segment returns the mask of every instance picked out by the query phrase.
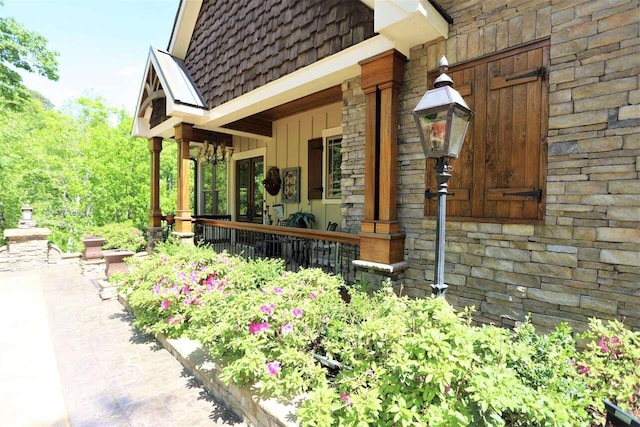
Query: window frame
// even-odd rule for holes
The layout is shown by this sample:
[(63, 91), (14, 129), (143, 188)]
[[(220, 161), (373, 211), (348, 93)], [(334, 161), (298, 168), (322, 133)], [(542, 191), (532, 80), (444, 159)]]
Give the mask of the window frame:
[[(229, 196), (228, 192), (229, 172), (229, 162), (224, 162), (216, 164), (200, 161), (199, 164), (199, 190), (198, 195), (199, 199), (197, 203), (198, 207), (197, 211), (199, 215), (227, 215), (229, 212)], [(217, 181), (218, 167), (219, 164), (223, 164), (226, 169), (226, 177), (225, 188), (223, 190), (226, 201), (227, 208), (226, 212), (206, 212), (206, 193), (211, 193), (212, 197), (214, 193), (218, 193), (218, 197), (221, 191), (216, 185)], [(205, 180), (206, 168), (212, 168), (212, 173), (211, 175), (212, 179), (211, 188), (207, 188), (207, 184)], [(219, 201), (219, 197), (215, 198)]]
[[(340, 195), (337, 197), (328, 197), (328, 193), (329, 185), (328, 181), (329, 175), (329, 146), (330, 140), (340, 138), (340, 146), (342, 145), (343, 133), (342, 126), (339, 127), (329, 128), (322, 131), (323, 149), (322, 162), (322, 184), (323, 189), (322, 194), (322, 200), (323, 204), (340, 204), (342, 201), (342, 190), (340, 191)], [(340, 183), (342, 180), (342, 176), (340, 176)], [(341, 156), (342, 154), (342, 147), (341, 149)]]

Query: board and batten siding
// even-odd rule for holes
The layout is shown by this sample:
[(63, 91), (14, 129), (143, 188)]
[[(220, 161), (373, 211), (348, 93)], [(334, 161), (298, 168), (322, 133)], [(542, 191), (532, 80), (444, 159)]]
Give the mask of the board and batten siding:
[[(326, 203), (321, 199), (309, 201), (307, 188), (308, 172), (308, 140), (315, 138), (321, 138), (324, 130), (341, 126), (342, 112), (340, 103), (335, 103), (287, 117), (273, 122), (273, 136), (272, 140), (262, 141), (248, 138), (234, 137), (235, 154), (266, 147), (265, 162), (265, 172), (273, 166), (279, 167), (281, 176), (284, 168), (300, 167), (300, 198), (298, 203), (283, 203), (281, 190), (275, 197), (265, 192), (265, 203), (270, 206), (270, 213), (274, 222), (276, 220), (272, 207), (275, 204), (283, 204), (285, 217), (294, 212), (299, 211), (312, 212), (316, 217), (315, 229), (325, 229), (329, 221), (341, 224), (340, 204), (332, 203)], [(231, 188), (235, 188), (235, 183), (232, 178)]]

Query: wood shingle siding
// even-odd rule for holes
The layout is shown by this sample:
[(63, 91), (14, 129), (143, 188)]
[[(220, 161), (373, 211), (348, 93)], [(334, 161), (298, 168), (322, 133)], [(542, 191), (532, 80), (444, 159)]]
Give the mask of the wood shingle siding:
[(358, 0), (312, 0), (306, 1), (278, 0), (230, 2), (226, 0), (205, 0), (185, 59), (185, 65), (211, 109), (310, 64), (345, 49), (373, 36), (373, 12)]

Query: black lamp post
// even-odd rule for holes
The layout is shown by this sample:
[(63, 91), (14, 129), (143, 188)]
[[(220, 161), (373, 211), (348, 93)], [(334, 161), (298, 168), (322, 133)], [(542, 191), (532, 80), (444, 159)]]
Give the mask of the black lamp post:
[(470, 121), (473, 113), (463, 99), (459, 92), (453, 89), (453, 80), (444, 73), (448, 70), (448, 63), (444, 55), (439, 62), (439, 67), (441, 74), (434, 82), (435, 88), (427, 91), (414, 110), (414, 117), (421, 139), (425, 156), (436, 159), (436, 177), (438, 185), (438, 207), (436, 227), (436, 245), (435, 274), (433, 288), (437, 296), (444, 296), (447, 286), (444, 282), (445, 236), (446, 206), (447, 182), (450, 177), (451, 166), (449, 164), (449, 159), (458, 157)]

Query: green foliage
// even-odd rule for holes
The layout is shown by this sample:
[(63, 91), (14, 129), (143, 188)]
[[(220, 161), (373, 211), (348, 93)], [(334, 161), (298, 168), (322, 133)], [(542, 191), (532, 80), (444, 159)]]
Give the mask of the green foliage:
[[(21, 112), (8, 111), (0, 112), (0, 173), (0, 212), (4, 212), (5, 220), (0, 227), (12, 228), (18, 225), (21, 204), (29, 203), (34, 209), (34, 218), (40, 226), (53, 230), (50, 240), (64, 251), (81, 251), (81, 240), (90, 228), (107, 224), (131, 221), (136, 228), (144, 229), (148, 224), (149, 184), (149, 156), (147, 142), (130, 136), (132, 119), (123, 112), (107, 107), (101, 99), (80, 98), (66, 106), (65, 113), (44, 109), (39, 100), (26, 101)], [(161, 156), (162, 184), (161, 199), (163, 203), (175, 205), (176, 144), (166, 143)]]
[(604, 326), (594, 321), (587, 337), (598, 341), (579, 352), (565, 324), (549, 335), (538, 335), (529, 322), (513, 331), (490, 326), (474, 327), (467, 313), (458, 314), (441, 298), (413, 300), (396, 296), (388, 285), (370, 295), (352, 287), (349, 305), (338, 296), (342, 281), (319, 270), (302, 270), (296, 273), (283, 272), (281, 263), (267, 260), (249, 261), (204, 249), (163, 247), (164, 254), (153, 255), (133, 268), (134, 273), (127, 278), (126, 296), (137, 314), (136, 324), (149, 331), (198, 339), (219, 363), (222, 380), (253, 388), (260, 394), (286, 401), (304, 392), (306, 397), (297, 408), (298, 423), (307, 426), (568, 426), (603, 425), (603, 407), (598, 400), (605, 397), (632, 410), (638, 410), (639, 359), (638, 334), (624, 329), (618, 322)]
[(132, 221), (126, 221), (122, 223), (112, 223), (99, 227), (97, 227), (89, 231), (90, 236), (102, 237), (107, 240), (103, 245), (103, 249), (126, 249), (135, 252), (143, 251), (146, 247), (146, 241), (143, 232), (133, 226)]
[(286, 222), (288, 226), (298, 227), (303, 225), (307, 228), (312, 228), (311, 224), (315, 222), (315, 216), (313, 213), (309, 212), (298, 211), (290, 214), (287, 219)]
[(600, 320), (593, 319), (590, 323), (590, 329), (579, 337), (588, 340), (587, 349), (576, 356), (576, 365), (581, 377), (581, 381), (586, 387), (591, 408), (600, 409), (602, 399), (606, 398), (622, 408), (640, 418), (640, 332), (633, 332), (625, 328), (620, 321), (608, 321), (606, 325)]
[(7, 109), (17, 111), (22, 109), (23, 103), (31, 98), (29, 91), (22, 83), (22, 78), (16, 69), (20, 69), (43, 76), (54, 81), (58, 80), (57, 67), (58, 69), (57, 59), (58, 53), (47, 49), (47, 40), (35, 32), (27, 30), (24, 26), (10, 17), (0, 17), (0, 109)]

